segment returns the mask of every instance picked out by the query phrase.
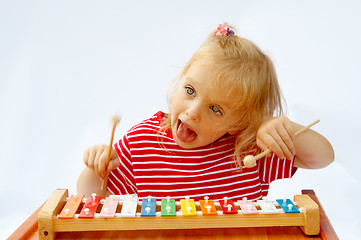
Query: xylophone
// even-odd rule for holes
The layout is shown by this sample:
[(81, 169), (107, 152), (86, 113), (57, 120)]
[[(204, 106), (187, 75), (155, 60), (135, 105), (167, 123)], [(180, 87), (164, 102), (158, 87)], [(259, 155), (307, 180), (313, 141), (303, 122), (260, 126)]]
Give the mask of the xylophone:
[(235, 201), (227, 198), (217, 201), (213, 201), (207, 197), (197, 202), (187, 196), (178, 202), (168, 197), (158, 201), (150, 196), (139, 200), (137, 195), (110, 196), (103, 200), (101, 196), (93, 195), (85, 199), (83, 195), (72, 195), (68, 198), (68, 190), (64, 189), (54, 191), (41, 210), (38, 217), (39, 239), (54, 239), (56, 232), (95, 231), (136, 230), (159, 229), (186, 229), (219, 228), (261, 227), (284, 226), (299, 226), (306, 235), (318, 235), (320, 231), (320, 217), (318, 205), (307, 195), (295, 195), (293, 203), (290, 199), (279, 199), (272, 201), (265, 199), (254, 202), (246, 199)]

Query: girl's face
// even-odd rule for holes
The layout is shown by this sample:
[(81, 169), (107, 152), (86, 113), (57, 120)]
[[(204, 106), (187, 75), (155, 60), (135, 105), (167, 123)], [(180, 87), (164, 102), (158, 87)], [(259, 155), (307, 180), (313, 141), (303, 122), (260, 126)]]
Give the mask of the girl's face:
[(194, 62), (184, 76), (175, 92), (171, 106), (171, 122), (173, 137), (177, 144), (184, 148), (194, 148), (204, 146), (212, 143), (227, 133), (234, 134), (237, 132), (230, 130), (237, 115), (232, 107), (232, 100), (235, 96), (234, 94), (224, 93), (219, 89), (212, 89), (210, 82), (211, 75), (206, 65), (199, 62)]

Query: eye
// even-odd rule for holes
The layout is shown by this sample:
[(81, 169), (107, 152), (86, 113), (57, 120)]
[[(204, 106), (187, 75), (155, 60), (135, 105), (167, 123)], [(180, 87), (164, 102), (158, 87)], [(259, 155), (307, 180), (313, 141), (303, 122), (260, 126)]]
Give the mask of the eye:
[(219, 107), (212, 105), (214, 106), (212, 106), (209, 108), (213, 111), (211, 112), (214, 112), (215, 114), (222, 115), (222, 113), (220, 109), (219, 108)]
[(195, 93), (194, 89), (188, 86), (187, 85), (186, 90), (187, 94), (193, 96)]

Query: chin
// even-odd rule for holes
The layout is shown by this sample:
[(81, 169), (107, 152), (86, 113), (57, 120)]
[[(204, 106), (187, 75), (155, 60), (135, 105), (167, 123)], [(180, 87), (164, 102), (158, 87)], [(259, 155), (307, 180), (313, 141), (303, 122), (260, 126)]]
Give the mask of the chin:
[(194, 145), (194, 141), (190, 143), (186, 143), (182, 141), (181, 141), (175, 137), (174, 136), (174, 140), (176, 144), (185, 149), (188, 149), (195, 148)]
[(191, 149), (199, 147), (197, 146), (196, 146), (193, 144), (189, 143), (185, 143), (181, 144), (177, 143), (178, 145), (185, 149)]

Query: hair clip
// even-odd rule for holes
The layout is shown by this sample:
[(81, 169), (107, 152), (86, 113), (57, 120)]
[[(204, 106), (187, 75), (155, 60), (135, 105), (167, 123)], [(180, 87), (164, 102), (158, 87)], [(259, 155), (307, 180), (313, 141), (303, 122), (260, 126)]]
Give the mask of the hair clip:
[(219, 24), (216, 31), (215, 30), (215, 35), (218, 36), (226, 36), (232, 34), (234, 34), (234, 31), (231, 29), (229, 27), (227, 22), (222, 23), (224, 24)]

